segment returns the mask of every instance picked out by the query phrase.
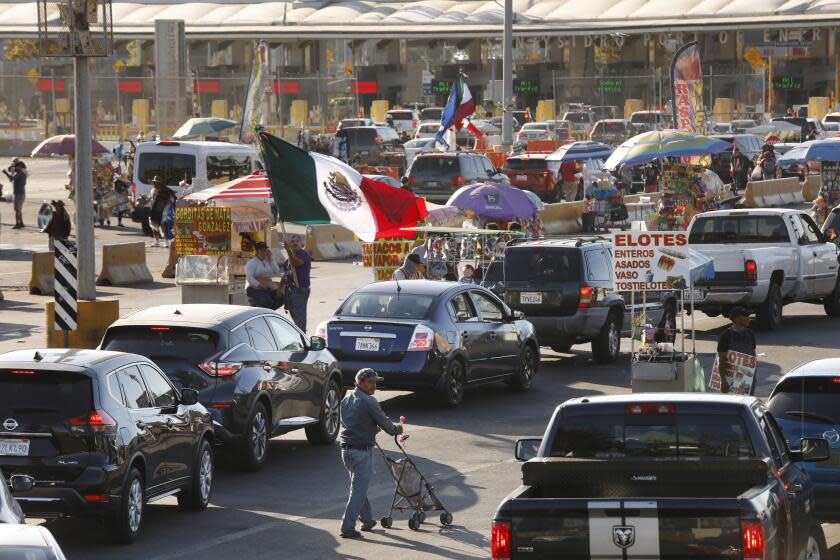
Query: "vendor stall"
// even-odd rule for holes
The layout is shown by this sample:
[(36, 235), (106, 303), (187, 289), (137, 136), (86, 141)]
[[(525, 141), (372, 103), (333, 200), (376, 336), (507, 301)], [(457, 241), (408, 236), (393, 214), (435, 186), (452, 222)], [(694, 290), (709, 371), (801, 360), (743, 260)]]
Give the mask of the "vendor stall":
[(661, 197), (658, 212), (651, 215), (646, 219), (648, 229), (656, 230), (677, 231), (684, 231), (694, 214), (717, 209), (719, 200), (715, 192), (705, 190), (703, 178), (706, 170), (703, 166), (677, 163), (667, 163), (662, 165), (662, 171), (660, 179)]

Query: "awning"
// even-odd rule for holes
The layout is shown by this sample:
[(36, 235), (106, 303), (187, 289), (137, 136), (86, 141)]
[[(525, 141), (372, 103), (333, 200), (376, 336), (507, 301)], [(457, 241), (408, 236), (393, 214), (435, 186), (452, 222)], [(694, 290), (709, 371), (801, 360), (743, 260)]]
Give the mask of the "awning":
[(244, 177), (187, 195), (186, 200), (200, 201), (243, 200), (273, 202), (273, 197), (268, 179), (264, 172), (258, 171), (251, 175)]

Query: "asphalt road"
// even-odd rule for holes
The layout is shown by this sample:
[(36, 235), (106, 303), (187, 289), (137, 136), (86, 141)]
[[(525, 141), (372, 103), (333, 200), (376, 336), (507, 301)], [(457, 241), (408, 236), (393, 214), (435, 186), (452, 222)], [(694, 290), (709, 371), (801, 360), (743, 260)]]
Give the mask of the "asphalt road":
[[(431, 395), (388, 392), (376, 394), (392, 419), (404, 414), (409, 421), (407, 449), (454, 516), (454, 526), (443, 529), (433, 514), (418, 532), (407, 529), (407, 517), (396, 512), (392, 530), (377, 530), (358, 542), (338, 537), (339, 521), (347, 493), (348, 478), (341, 464), (338, 446), (310, 447), (301, 431), (271, 441), (267, 466), (260, 473), (241, 473), (222, 468), (218, 470), (211, 507), (203, 513), (181, 513), (172, 497), (148, 506), (140, 541), (128, 548), (109, 545), (102, 525), (86, 520), (61, 520), (48, 524), (70, 559), (94, 559), (313, 558), (389, 559), (394, 558), (488, 558), (489, 522), (498, 503), (520, 483), (520, 468), (511, 455), (517, 437), (541, 435), (552, 410), (565, 399), (579, 396), (630, 392), (627, 353), (619, 363), (600, 367), (591, 361), (588, 344), (561, 355), (544, 348), (537, 380), (531, 392), (515, 393), (503, 384), (480, 387), (468, 392), (464, 403), (455, 411), (439, 407)], [(33, 229), (11, 231), (11, 204), (0, 204), (0, 286), (6, 298), (0, 305), (0, 350), (43, 346), (43, 303), (50, 298), (27, 294), (29, 253), (46, 245), (45, 237)], [(779, 376), (801, 362), (839, 354), (838, 322), (827, 319), (819, 305), (798, 304), (785, 308), (784, 328), (774, 333), (758, 332), (759, 372), (758, 396), (766, 396)], [(370, 280), (370, 273), (354, 262), (317, 263), (313, 273), (313, 295), (310, 303), (311, 331), (319, 320), (327, 317), (346, 293)], [(99, 297), (120, 298), (121, 312), (148, 305), (180, 301), (173, 281), (159, 279), (166, 257), (163, 249), (149, 249), (147, 257), (156, 282), (131, 288), (107, 288)], [(62, 195), (62, 162), (34, 162), (26, 220), (32, 224), (40, 199)], [(717, 335), (727, 321), (697, 315), (696, 348), (709, 375)], [(394, 488), (383, 459), (376, 458), (376, 476), (369, 495), (377, 518), (387, 510)], [(135, 224), (128, 228), (97, 229), (98, 243), (143, 240)], [(825, 526), (832, 552), (840, 552), (840, 533), (835, 526)], [(395, 445), (384, 435), (378, 439), (388, 453), (395, 454)]]

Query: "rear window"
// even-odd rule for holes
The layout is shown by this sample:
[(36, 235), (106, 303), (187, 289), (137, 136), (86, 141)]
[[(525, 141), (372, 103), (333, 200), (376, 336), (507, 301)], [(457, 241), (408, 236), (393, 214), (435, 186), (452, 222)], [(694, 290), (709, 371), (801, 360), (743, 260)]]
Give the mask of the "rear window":
[(590, 116), (588, 113), (580, 112), (571, 112), (564, 115), (563, 120), (565, 120), (574, 123), (586, 123), (590, 122)]
[(734, 415), (697, 415), (689, 414), (646, 416), (618, 416), (612, 414), (602, 415), (573, 416), (562, 419), (552, 444), (551, 456), (602, 459), (633, 457), (753, 457), (753, 450), (745, 427), (739, 417)]
[(661, 115), (654, 113), (636, 113), (631, 116), (631, 122), (635, 124), (650, 124), (663, 121)]
[(594, 132), (599, 133), (625, 133), (626, 131), (625, 125), (622, 123), (614, 123), (616, 122), (605, 123), (597, 123), (595, 127)]
[(190, 181), (195, 177), (196, 159), (194, 155), (186, 154), (151, 152), (146, 152), (139, 155), (137, 175), (142, 183), (150, 185), (154, 176), (161, 176), (165, 182), (167, 186), (178, 186), (179, 182), (186, 178)]
[(790, 243), (788, 232), (782, 217), (777, 215), (769, 216), (745, 216), (730, 216), (698, 217), (692, 226), (689, 238), (689, 244), (756, 243)]
[(404, 319), (421, 319), (426, 318), (435, 296), (428, 295), (406, 294), (399, 294), (358, 293), (350, 296), (341, 307), (337, 315), (348, 317), (383, 318)]
[(413, 120), (413, 113), (410, 111), (390, 111), (386, 113), (386, 114), (391, 116), (393, 120), (400, 120), (409, 121)]
[(354, 119), (345, 119), (340, 122), (341, 129), (342, 128), (361, 126), (364, 126), (368, 124), (368, 122), (364, 120)]
[(767, 407), (776, 418), (786, 418), (798, 421), (825, 423), (837, 425), (840, 418), (840, 411), (837, 406), (840, 395), (840, 374), (836, 377), (820, 377), (790, 378), (783, 381), (775, 388)]
[(420, 112), (420, 116), (422, 120), (440, 120), (442, 116), (442, 109), (438, 108), (427, 108), (429, 109), (424, 109)]
[(544, 159), (523, 159), (509, 158), (503, 165), (503, 169), (522, 170), (547, 170), (547, 164)]
[(840, 122), (840, 114), (833, 114), (832, 115), (828, 115), (824, 118), (825, 122)]
[(341, 130), (341, 135), (345, 136), (348, 144), (354, 147), (365, 146), (371, 146), (375, 144), (376, 132), (373, 128), (350, 128)]
[(213, 185), (221, 184), (251, 174), (251, 157), (246, 155), (230, 154), (215, 154), (207, 156), (207, 174), (209, 182)]
[(535, 286), (548, 286), (555, 284), (581, 281), (581, 260), (580, 251), (572, 248), (520, 247), (506, 250), (505, 258), (505, 282), (526, 282)]
[(88, 413), (92, 408), (92, 380), (86, 375), (71, 372), (28, 370), (0, 370), (0, 414), (5, 418), (12, 416), (21, 423), (29, 421), (28, 415), (35, 415), (42, 420), (46, 416), (56, 419), (67, 419)]
[(108, 329), (101, 349), (135, 353), (148, 357), (152, 360), (161, 359), (182, 359), (197, 363), (213, 355), (218, 352), (218, 334), (212, 330), (158, 326), (146, 326), (142, 327), (119, 327)]
[(416, 178), (431, 177), (448, 177), (461, 174), (457, 156), (447, 157), (434, 156), (432, 157), (419, 157), (415, 159), (410, 170), (410, 174)]
[(439, 125), (437, 124), (424, 124), (419, 127), (419, 131), (423, 133), (435, 133), (439, 130)]
[(523, 124), (522, 130), (548, 130), (549, 126), (547, 124), (533, 123), (529, 123), (524, 125)]

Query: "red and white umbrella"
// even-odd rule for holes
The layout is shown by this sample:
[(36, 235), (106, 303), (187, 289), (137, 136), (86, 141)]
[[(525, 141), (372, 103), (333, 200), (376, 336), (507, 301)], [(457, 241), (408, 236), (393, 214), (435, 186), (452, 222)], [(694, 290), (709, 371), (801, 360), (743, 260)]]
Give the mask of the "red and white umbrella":
[(248, 176), (243, 177), (187, 195), (184, 199), (198, 201), (241, 200), (273, 202), (273, 197), (268, 177), (263, 171), (258, 171)]

